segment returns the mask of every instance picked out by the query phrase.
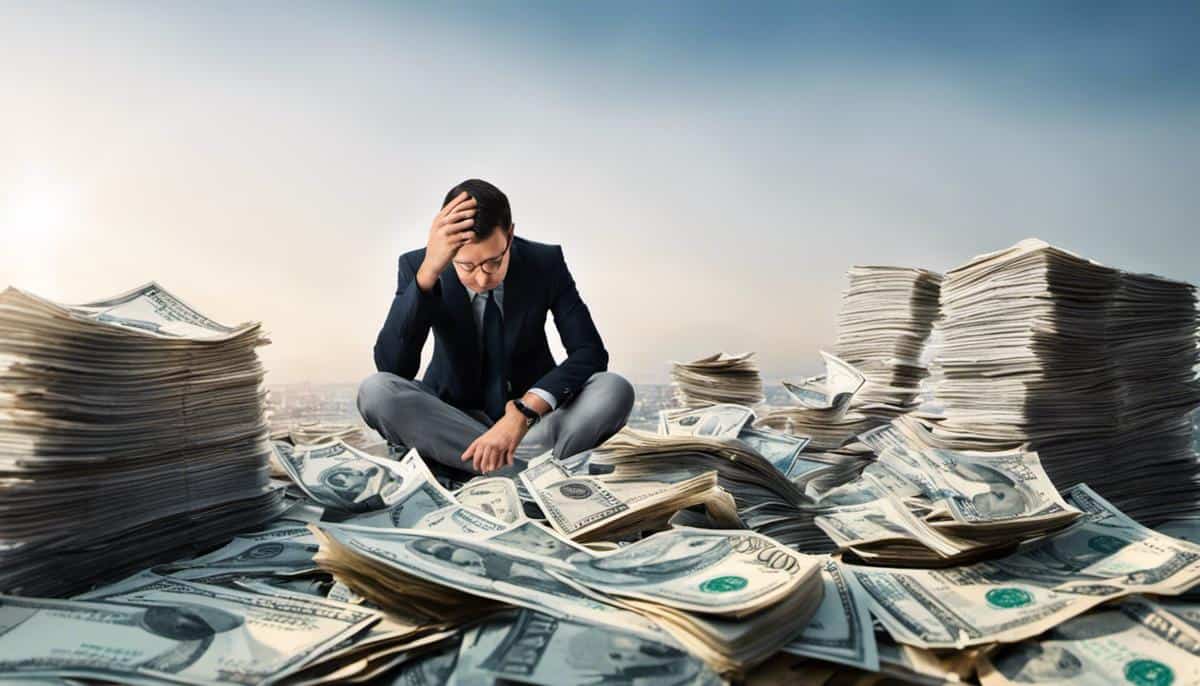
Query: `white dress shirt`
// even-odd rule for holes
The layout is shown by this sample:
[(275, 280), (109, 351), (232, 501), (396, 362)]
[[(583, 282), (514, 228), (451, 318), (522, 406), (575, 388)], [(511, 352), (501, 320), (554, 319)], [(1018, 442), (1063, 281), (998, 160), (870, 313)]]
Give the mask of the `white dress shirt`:
[[(477, 329), (477, 336), (480, 343), (480, 350), (483, 351), (483, 320), (487, 302), (486, 293), (478, 292), (469, 287), (465, 287), (473, 309), (474, 319)], [(548, 391), (540, 388), (532, 388), (528, 391), (540, 397), (548, 403), (551, 410), (555, 409), (557, 402), (555, 396)], [(503, 316), (504, 287), (502, 282), (492, 292), (496, 299), (497, 306)]]

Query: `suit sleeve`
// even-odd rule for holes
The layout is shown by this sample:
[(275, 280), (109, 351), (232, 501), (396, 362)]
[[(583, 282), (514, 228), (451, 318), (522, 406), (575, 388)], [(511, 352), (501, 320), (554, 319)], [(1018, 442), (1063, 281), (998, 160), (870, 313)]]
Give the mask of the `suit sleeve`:
[(553, 394), (560, 405), (566, 403), (577, 394), (590, 376), (594, 373), (607, 370), (609, 356), (590, 314), (588, 307), (583, 301), (563, 257), (561, 247), (555, 246), (558, 252), (552, 289), (550, 308), (567, 356), (562, 362), (539, 379), (533, 386)]
[(420, 367), (420, 357), (431, 327), (433, 315), (441, 300), (441, 282), (436, 281), (431, 292), (427, 294), (418, 287), (415, 276), (417, 270), (405, 257), (401, 256), (398, 269), (398, 286), (385, 321), (374, 346), (374, 358), (377, 371), (390, 372), (409, 379), (414, 378)]

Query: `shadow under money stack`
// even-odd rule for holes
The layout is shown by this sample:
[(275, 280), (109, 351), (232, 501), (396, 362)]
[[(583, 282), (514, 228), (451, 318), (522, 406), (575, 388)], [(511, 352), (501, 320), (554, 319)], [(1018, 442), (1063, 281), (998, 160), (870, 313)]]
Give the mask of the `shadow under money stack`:
[(268, 440), (263, 408), (262, 368), (254, 349), (268, 342), (256, 322), (230, 328), (212, 321), (153, 283), (111, 299), (80, 305), (60, 305), (11, 287), (0, 296), (0, 592), (28, 595), (65, 595), (157, 562), (176, 559), (260, 525), (281, 512), (282, 491), (268, 487)]
[(1005, 250), (983, 255), (948, 273), (942, 290), (943, 344), (935, 362), (934, 396), (942, 412), (922, 416), (934, 422), (933, 435), (950, 447), (1008, 449), (1026, 442), (1039, 453), (1047, 474), (1061, 490), (1084, 481), (1127, 514), (1148, 525), (1197, 511), (1196, 491), (1200, 466), (1191, 444), (1190, 412), (1200, 401), (1200, 390), (1195, 379), (1197, 317), (1194, 286), (1151, 275), (1128, 273), (1099, 264), (1031, 238)]

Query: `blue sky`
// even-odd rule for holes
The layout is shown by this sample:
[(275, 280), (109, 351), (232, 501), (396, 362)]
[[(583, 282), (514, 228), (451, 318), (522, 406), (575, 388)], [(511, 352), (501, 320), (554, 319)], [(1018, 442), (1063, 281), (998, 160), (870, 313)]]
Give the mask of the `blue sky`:
[(898, 264), (942, 270), (1033, 235), (1113, 266), (1199, 281), (1200, 5), (1193, 3), (280, 3), (0, 3), (0, 281), (72, 303), (108, 295), (154, 278), (223, 321), (263, 320), (275, 343), (261, 351), (275, 381), (352, 381), (372, 371), (370, 349), (395, 287), (395, 257), (422, 244), (444, 193), (462, 178), (485, 177), (509, 194), (519, 234), (560, 245), (611, 352), (611, 368), (641, 382), (665, 381), (668, 359), (692, 359), (717, 350), (757, 350), (768, 381), (810, 373), (819, 366), (818, 348), (832, 344), (845, 270), (853, 264)]

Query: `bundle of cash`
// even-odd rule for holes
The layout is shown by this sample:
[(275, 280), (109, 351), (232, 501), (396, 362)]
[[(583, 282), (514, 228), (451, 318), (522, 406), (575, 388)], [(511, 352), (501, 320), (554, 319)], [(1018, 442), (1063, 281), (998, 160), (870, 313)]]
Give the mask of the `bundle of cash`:
[(697, 472), (716, 470), (720, 484), (737, 502), (739, 509), (767, 500), (778, 499), (791, 504), (802, 504), (810, 499), (774, 465), (747, 444), (736, 438), (721, 437), (660, 435), (626, 427), (591, 452), (592, 464), (613, 467), (613, 478), (648, 479), (662, 471), (688, 471)]
[(528, 468), (520, 474), (520, 479), (546, 516), (547, 522), (563, 536), (579, 541), (619, 539), (634, 534), (666, 528), (669, 518), (681, 509), (704, 505), (713, 524), (720, 528), (741, 526), (733, 499), (718, 484), (717, 472), (713, 470), (698, 473), (686, 470), (656, 472), (653, 479), (625, 479), (612, 476), (572, 476), (550, 453), (530, 461)]
[(880, 420), (856, 410), (849, 411), (856, 395), (864, 387), (865, 378), (860, 371), (842, 359), (822, 351), (826, 373), (797, 383), (783, 382), (783, 386), (796, 404), (791, 406), (773, 406), (767, 409), (763, 417), (754, 422), (754, 427), (762, 429), (769, 428), (788, 433), (806, 436), (813, 449), (830, 450), (836, 449), (853, 440), (854, 436), (878, 425)]
[(764, 399), (761, 375), (751, 352), (735, 354), (718, 353), (690, 362), (671, 362), (671, 378), (676, 390), (676, 399), (683, 407), (698, 408), (720, 403), (729, 403), (745, 405), (754, 405)]
[(816, 503), (833, 509), (814, 520), (841, 548), (851, 550), (860, 558), (877, 564), (944, 565), (978, 557), (997, 548), (1045, 534), (1070, 524), (1081, 513), (1064, 501), (1042, 469), (1036, 453), (1019, 450), (989, 452), (955, 451), (929, 445), (927, 429), (910, 417), (903, 416), (858, 438), (877, 452), (877, 461), (868, 466), (857, 480), (827, 491)]
[(64, 306), (11, 287), (0, 296), (0, 590), (25, 594), (59, 595), (82, 589), (103, 575), (118, 576), (152, 563), (177, 558), (279, 515), (283, 492), (269, 485), (267, 471), (268, 444), (261, 385), (263, 370), (254, 349), (268, 342), (257, 322), (228, 327), (211, 320), (153, 282), (108, 300)]
[(664, 531), (605, 555), (578, 548), (562, 556), (541, 555), (506, 542), (511, 525), (503, 532), (480, 536), (324, 524), (315, 530), (322, 543), (316, 560), (356, 592), (402, 617), (471, 619), (510, 605), (565, 619), (612, 627), (657, 641), (681, 645), (722, 674), (736, 674), (763, 660), (800, 634), (821, 601), (823, 590), (818, 561), (750, 532), (680, 528)]
[(941, 295), (943, 340), (935, 364), (934, 400), (942, 409), (929, 417), (937, 423), (933, 433), (953, 447), (994, 449), (1027, 444), (1039, 453), (1050, 477), (1062, 488), (1084, 481), (1148, 524), (1197, 510), (1196, 488), (1200, 480), (1200, 464), (1191, 446), (1188, 413), (1200, 404), (1200, 388), (1195, 377), (1197, 317), (1194, 286), (1149, 275), (1121, 272), (1031, 238), (1005, 250), (982, 255), (946, 274)]

